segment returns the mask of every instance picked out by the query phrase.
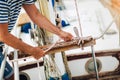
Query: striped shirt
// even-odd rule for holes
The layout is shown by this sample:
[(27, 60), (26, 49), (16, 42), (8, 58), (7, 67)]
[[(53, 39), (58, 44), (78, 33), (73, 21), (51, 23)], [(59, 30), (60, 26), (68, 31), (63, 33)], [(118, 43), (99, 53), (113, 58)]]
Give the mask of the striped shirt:
[(8, 23), (8, 31), (12, 31), (11, 30), (14, 26), (16, 22), (22, 6), (24, 4), (32, 4), (36, 1), (34, 0), (0, 0), (0, 23)]

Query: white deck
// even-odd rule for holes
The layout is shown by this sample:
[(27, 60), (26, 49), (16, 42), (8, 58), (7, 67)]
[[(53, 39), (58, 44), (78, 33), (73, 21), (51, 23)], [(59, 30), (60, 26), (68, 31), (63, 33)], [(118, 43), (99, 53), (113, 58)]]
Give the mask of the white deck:
[[(96, 37), (100, 36), (102, 32), (106, 29), (113, 19), (109, 11), (104, 7), (103, 7), (99, 1), (100, 0), (81, 0), (82, 1), (79, 1), (78, 6), (81, 23), (82, 31), (84, 37), (88, 36), (92, 36), (93, 38)], [(115, 34), (106, 34), (104, 35), (104, 39), (100, 38), (102, 39), (96, 40), (95, 50), (103, 50), (116, 49), (120, 49), (119, 40), (119, 33), (118, 28), (114, 22), (113, 24), (108, 31), (108, 32), (112, 30), (113, 31), (117, 33)], [(77, 15), (75, 10), (75, 6), (70, 7), (72, 6), (69, 5), (75, 5), (74, 2), (74, 0), (70, 1), (66, 0), (68, 1), (65, 1), (66, 5), (67, 3), (69, 7), (67, 9), (69, 10), (67, 10), (65, 15), (67, 15), (69, 17), (73, 16), (72, 17), (74, 21), (70, 20), (70, 22), (71, 26), (64, 28), (64, 30), (69, 32), (73, 34), (75, 37), (75, 34), (73, 30), (74, 25), (75, 26), (79, 29), (79, 34), (80, 32), (80, 28), (78, 24), (77, 17), (76, 17)], [(89, 48), (84, 48), (84, 50), (79, 49), (70, 51), (69, 52), (68, 54), (71, 54), (75, 52), (73, 51), (79, 52), (90, 51), (92, 50), (88, 47)], [(100, 18), (101, 17), (102, 20), (99, 20), (97, 16), (97, 14)], [(100, 14), (101, 16), (99, 16)], [(74, 19), (73, 17), (74, 15)]]

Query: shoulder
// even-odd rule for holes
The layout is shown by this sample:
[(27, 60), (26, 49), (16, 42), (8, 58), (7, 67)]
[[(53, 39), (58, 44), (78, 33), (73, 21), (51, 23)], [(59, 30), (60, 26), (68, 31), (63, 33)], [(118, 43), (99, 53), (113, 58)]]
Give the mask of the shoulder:
[(10, 0), (0, 0), (0, 2), (8, 2)]
[(37, 0), (24, 0), (24, 4), (32, 4)]
[(0, 4), (7, 4), (8, 0), (0, 0)]

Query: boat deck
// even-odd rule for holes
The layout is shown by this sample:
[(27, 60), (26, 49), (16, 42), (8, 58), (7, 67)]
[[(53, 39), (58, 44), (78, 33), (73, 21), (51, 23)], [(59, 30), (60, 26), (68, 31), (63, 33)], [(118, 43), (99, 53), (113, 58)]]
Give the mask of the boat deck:
[[(83, 1), (79, 1), (78, 6), (79, 13), (80, 17), (80, 22), (81, 24), (83, 37), (92, 36), (93, 38), (96, 37), (100, 36), (105, 30), (111, 22), (113, 19), (113, 17), (107, 8), (104, 7), (99, 1), (100, 0), (94, 0), (90, 1), (87, 0)], [(119, 27), (116, 26), (115, 21), (103, 37), (97, 40), (96, 41), (96, 45), (94, 46), (96, 51), (100, 50), (119, 49), (120, 49), (119, 31)], [(77, 16), (76, 18), (77, 14), (75, 9), (75, 6), (70, 7), (72, 6), (69, 5), (75, 5), (73, 0), (73, 2), (71, 1), (67, 1), (67, 0), (65, 1), (66, 5), (68, 5), (66, 12), (65, 11), (63, 12), (65, 13), (61, 12), (62, 13), (68, 16), (66, 16), (68, 23), (69, 21), (71, 25), (67, 27), (63, 28), (66, 31), (70, 32), (75, 36), (76, 36), (74, 31), (73, 28), (73, 27), (77, 27), (79, 31), (80, 34), (80, 27), (78, 23)], [(70, 51), (67, 53), (69, 54), (73, 53), (74, 55), (74, 51), (79, 52), (89, 51), (92, 50), (88, 47), (86, 48), (83, 49), (85, 50), (78, 49)], [(72, 19), (69, 19), (69, 17), (72, 17)]]
[[(80, 18), (80, 22), (81, 24), (83, 37), (92, 36), (93, 38), (101, 35), (111, 22), (113, 19), (113, 18), (109, 11), (101, 4), (99, 0), (79, 0), (78, 2), (78, 6)], [(97, 53), (96, 54), (100, 57), (96, 57), (101, 61), (102, 65), (101, 71), (99, 72), (105, 72), (114, 71), (119, 65), (119, 61), (115, 58), (113, 57), (112, 52), (113, 54), (115, 53), (115, 54), (119, 53), (120, 48), (119, 27), (118, 28), (114, 22), (113, 24), (104, 36), (96, 41), (96, 45), (94, 45), (94, 49)], [(91, 58), (91, 56), (85, 54), (91, 54), (91, 48), (90, 46), (88, 47), (84, 47), (84, 49), (78, 48), (80, 49), (74, 49), (66, 51), (65, 52), (69, 61), (68, 62), (69, 68), (71, 72), (72, 76), (72, 77), (81, 76), (89, 75), (90, 74), (86, 71), (85, 66), (87, 63)], [(61, 18), (71, 25), (62, 28), (62, 29), (71, 33), (76, 37), (73, 27), (77, 27), (79, 31), (79, 35), (81, 35), (80, 32), (80, 27), (78, 21), (78, 16), (76, 12), (74, 0), (63, 0), (66, 8), (65, 10), (59, 11)], [(23, 67), (26, 66), (28, 67), (33, 64), (37, 62), (35, 59), (30, 57), (31, 58), (27, 58), (25, 62), (24, 60), (19, 61), (20, 70), (21, 68), (25, 71), (22, 71), (30, 74), (30, 78), (31, 76), (33, 80), (39, 79), (34, 75), (35, 74), (30, 72), (36, 71), (36, 72), (40, 70), (36, 69), (36, 65), (33, 69), (29, 68), (28, 70), (24, 70)], [(36, 43), (31, 42), (29, 34), (21, 33), (21, 34), (23, 41), (24, 41), (29, 44), (33, 45)], [(58, 55), (57, 60), (58, 64), (62, 74), (64, 73), (63, 62), (62, 64), (61, 59)], [(43, 62), (41, 66), (40, 64), (41, 73), (44, 73), (43, 64)], [(54, 40), (53, 40), (54, 42), (59, 39), (58, 38), (57, 36), (54, 36)], [(44, 75), (44, 74), (41, 75), (45, 80)], [(25, 38), (26, 36), (28, 40), (26, 42), (26, 38)], [(79, 78), (79, 80), (84, 80), (81, 78)], [(75, 58), (77, 59), (71, 59), (72, 58), (70, 57)], [(104, 53), (107, 54), (109, 55), (104, 55)], [(74, 80), (78, 80), (76, 79), (74, 78)], [(80, 58), (77, 58), (78, 56)], [(42, 61), (41, 59), (40, 63)], [(87, 76), (90, 77), (92, 76)], [(109, 53), (107, 53), (108, 51)], [(112, 53), (110, 53), (111, 51)], [(114, 52), (118, 52), (116, 53)], [(81, 56), (82, 55), (84, 56)], [(102, 55), (104, 56), (101, 56)]]

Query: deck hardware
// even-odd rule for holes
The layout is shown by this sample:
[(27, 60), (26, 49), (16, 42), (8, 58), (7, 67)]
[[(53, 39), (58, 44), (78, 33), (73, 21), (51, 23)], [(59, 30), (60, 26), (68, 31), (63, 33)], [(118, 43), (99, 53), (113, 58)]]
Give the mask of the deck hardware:
[(96, 73), (96, 80), (99, 80), (99, 76), (97, 64), (96, 59), (94, 48), (93, 44), (91, 47), (91, 48), (93, 60), (94, 64), (94, 68)]
[(8, 47), (7, 44), (4, 50), (3, 49), (4, 58), (1, 64), (0, 70), (1, 68), (0, 73), (0, 80), (3, 80), (3, 76), (5, 68), (7, 57)]

